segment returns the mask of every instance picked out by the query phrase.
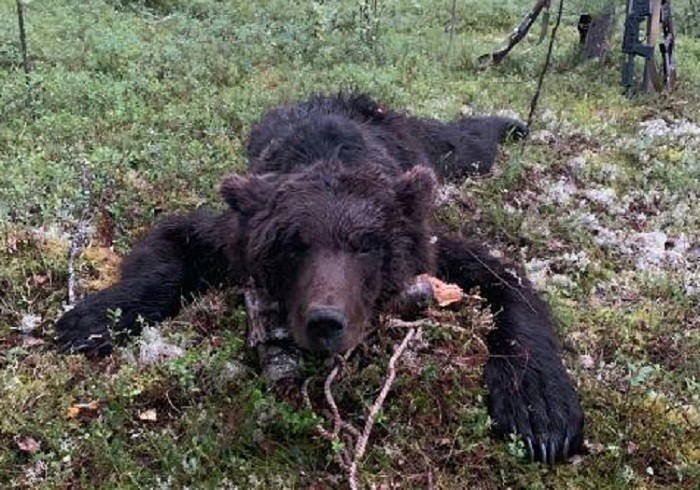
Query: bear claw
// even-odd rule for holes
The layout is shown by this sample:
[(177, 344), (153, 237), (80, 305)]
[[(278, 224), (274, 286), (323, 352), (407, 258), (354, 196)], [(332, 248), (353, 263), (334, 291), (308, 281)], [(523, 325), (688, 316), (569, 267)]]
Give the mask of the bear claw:
[(567, 459), (581, 450), (582, 446), (583, 415), (578, 397), (572, 386), (562, 366), (540, 366), (540, 370), (526, 369), (518, 375), (521, 383), (514, 385), (513, 380), (512, 364), (506, 371), (499, 362), (487, 364), (486, 379), (489, 390), (489, 412), (495, 423), (495, 431), (501, 435), (520, 434), (531, 460), (550, 465)]

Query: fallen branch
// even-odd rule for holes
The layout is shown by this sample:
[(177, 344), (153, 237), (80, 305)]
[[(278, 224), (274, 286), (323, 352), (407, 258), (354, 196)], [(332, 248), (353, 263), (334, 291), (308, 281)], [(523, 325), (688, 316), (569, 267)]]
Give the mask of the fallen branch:
[(337, 356), (336, 359), (340, 358), (338, 365), (336, 365), (327, 378), (324, 384), (324, 393), (333, 417), (333, 432), (330, 434), (331, 438), (337, 438), (343, 425), (343, 421), (341, 417), (337, 406), (331, 392), (331, 385), (339, 373), (344, 361), (341, 356)]
[(355, 446), (354, 456), (348, 472), (348, 476), (350, 487), (354, 490), (359, 488), (358, 479), (358, 467), (361, 460), (364, 455), (371, 432), (377, 416), (383, 405), (385, 399), (396, 377), (396, 363), (406, 349), (409, 343), (415, 336), (418, 330), (417, 328), (411, 328), (407, 333), (402, 342), (396, 347), (387, 367), (387, 376), (381, 391), (370, 410), (368, 417), (361, 435)]
[(81, 253), (85, 242), (85, 228), (82, 221), (77, 225), (75, 233), (71, 241), (68, 260), (68, 304), (73, 305), (78, 299), (77, 290), (79, 281), (75, 269), (75, 264)]
[[(406, 321), (396, 318), (390, 318), (387, 322), (388, 327), (398, 329), (404, 329), (428, 327), (434, 326), (436, 322), (432, 319), (426, 318), (410, 321)], [(465, 333), (469, 330), (459, 326), (440, 322), (440, 329), (447, 329), (461, 333)], [(475, 296), (473, 297), (481, 300), (481, 297)]]
[(268, 297), (264, 292), (251, 284), (244, 290), (244, 295), (248, 326), (247, 341), (249, 346), (256, 348), (261, 371), (264, 377), (271, 382), (276, 382), (286, 379), (301, 379), (301, 352), (294, 344), (289, 331), (280, 317), (279, 305)]
[[(443, 307), (461, 301), (465, 298), (476, 298), (466, 295), (457, 285), (447, 284), (429, 275), (419, 275), (413, 283), (407, 286), (390, 308), (391, 315), (383, 322), (388, 328), (408, 328), (402, 341), (396, 345), (387, 366), (386, 375), (379, 394), (372, 405), (361, 432), (342, 418), (331, 391), (333, 382), (337, 379), (351, 353), (347, 353), (343, 356), (336, 356), (336, 364), (326, 378), (324, 385), (325, 400), (330, 409), (332, 429), (326, 429), (321, 422), (315, 427), (319, 436), (329, 441), (337, 450), (336, 459), (341, 468), (346, 472), (349, 485), (352, 490), (359, 489), (359, 473), (360, 465), (366, 451), (373, 427), (396, 377), (397, 363), (422, 327), (434, 324), (432, 318), (415, 318), (418, 313), (424, 314), (432, 303)], [(315, 378), (307, 378), (302, 385), (302, 396), (307, 407), (313, 410), (308, 391), (309, 384)]]
[[(402, 342), (396, 346), (388, 364), (386, 377), (380, 392), (371, 407), (362, 431), (343, 419), (339, 411), (331, 391), (332, 385), (341, 371), (351, 352), (347, 353), (343, 356), (336, 356), (336, 364), (324, 381), (324, 394), (332, 416), (332, 430), (326, 429), (320, 422), (315, 429), (319, 436), (338, 446), (337, 461), (341, 467), (347, 474), (349, 486), (352, 490), (359, 489), (358, 474), (360, 462), (365, 453), (371, 432), (379, 413), (396, 377), (396, 364), (405, 351), (411, 341), (419, 331), (419, 327), (412, 327), (406, 334)], [(302, 396), (307, 408), (313, 409), (307, 387), (314, 378), (310, 377), (305, 380), (302, 386)]]
[[(418, 318), (419, 314), (425, 316), (427, 309), (433, 304), (443, 307), (459, 302), (466, 298), (480, 300), (478, 296), (466, 295), (457, 285), (444, 283), (436, 278), (424, 274), (415, 278), (396, 299), (389, 308), (390, 313), (383, 323), (390, 328), (408, 328), (402, 341), (395, 348), (386, 368), (386, 376), (379, 394), (372, 405), (361, 431), (343, 419), (332, 393), (333, 384), (343, 372), (346, 362), (352, 354), (352, 349), (341, 356), (335, 356), (336, 363), (324, 381), (323, 388), (326, 403), (330, 411), (330, 430), (321, 422), (316, 425), (315, 430), (318, 435), (331, 443), (336, 451), (336, 460), (346, 474), (351, 489), (358, 489), (360, 464), (365, 453), (373, 427), (396, 377), (397, 363), (422, 327), (435, 324), (432, 318)], [(275, 382), (282, 379), (274, 373), (298, 376), (300, 372), (300, 356), (283, 359), (283, 365), (277, 365), (281, 358), (269, 355), (271, 349), (285, 350), (285, 346), (291, 339), (289, 333), (282, 325), (277, 306), (264, 293), (251, 285), (245, 292), (245, 302), (248, 313), (248, 344), (257, 347), (264, 375)], [(313, 407), (309, 394), (309, 386), (316, 377), (309, 377), (302, 382), (301, 395), (305, 405), (313, 412)], [(461, 331), (460, 327), (452, 327)]]
[(537, 0), (531, 11), (527, 13), (516, 27), (512, 31), (503, 47), (493, 53), (480, 56), (478, 60), (482, 63), (486, 62), (490, 59), (495, 64), (500, 64), (512, 49), (525, 37), (536, 20), (539, 16), (543, 9), (548, 9), (550, 5), (550, 0)]
[(89, 162), (84, 158), (81, 164), (81, 187), (82, 207), (81, 216), (76, 226), (69, 250), (68, 263), (68, 304), (73, 305), (78, 299), (77, 291), (79, 282), (75, 268), (75, 264), (79, 258), (86, 241), (86, 237), (89, 226), (90, 216), (90, 185)]
[[(286, 379), (301, 379), (301, 352), (295, 345), (290, 333), (279, 313), (279, 305), (266, 295), (264, 291), (251, 284), (243, 290), (248, 322), (247, 342), (250, 347), (256, 348), (261, 369), (263, 376), (270, 381), (276, 382)], [(392, 318), (411, 320), (418, 318), (434, 303), (445, 306), (462, 300), (465, 296), (462, 290), (456, 286), (446, 284), (433, 277), (424, 274), (416, 277), (414, 281), (406, 287), (389, 308)]]
[(449, 37), (447, 51), (447, 57), (449, 58), (456, 28), (456, 0), (452, 0), (450, 12)]

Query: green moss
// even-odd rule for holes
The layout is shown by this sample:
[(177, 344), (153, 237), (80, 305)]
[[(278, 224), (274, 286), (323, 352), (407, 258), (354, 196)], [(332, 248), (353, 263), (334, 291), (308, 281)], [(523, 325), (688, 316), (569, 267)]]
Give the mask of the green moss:
[[(34, 66), (27, 87), (19, 56), (14, 0), (0, 0), (0, 381), (0, 486), (113, 488), (330, 487), (343, 482), (332, 445), (315, 434), (318, 419), (297, 399), (271, 391), (254, 373), (255, 356), (244, 345), (245, 318), (230, 295), (211, 293), (162, 326), (164, 338), (185, 348), (185, 356), (151, 368), (137, 366), (138, 341), (105, 360), (56, 356), (49, 341), (66, 297), (67, 252), (71, 235), (85, 205), (93, 212), (96, 240), (124, 254), (157, 216), (199, 206), (220, 206), (216, 189), (223, 174), (243, 170), (246, 133), (267, 107), (312, 93), (351, 89), (366, 90), (388, 104), (425, 116), (450, 119), (463, 110), (527, 112), (546, 48), (529, 38), (500, 66), (481, 69), (476, 58), (498, 46), (532, 2), (457, 2), (456, 34), (448, 53), (449, 2), (380, 1), (375, 15), (360, 17), (357, 2), (97, 1), (45, 1), (26, 4), (27, 39)], [(594, 216), (599, 226), (631, 233), (662, 230), (697, 245), (698, 148), (681, 140), (652, 141), (638, 137), (640, 120), (654, 119), (699, 121), (700, 41), (687, 34), (678, 37), (677, 52), (680, 82), (676, 93), (630, 100), (620, 95), (615, 43), (605, 64), (576, 64), (576, 15), (589, 5), (578, 2), (567, 9), (533, 130), (546, 129), (556, 135), (554, 143), (507, 146), (493, 178), (468, 180), (458, 187), (463, 199), (437, 211), (437, 218), (452, 229), (489, 237), (505, 256), (549, 261), (551, 278), (543, 287), (557, 317), (566, 361), (585, 405), (590, 453), (571, 464), (548, 468), (523, 461), (521, 440), (499, 441), (491, 437), (481, 377), (484, 329), (466, 315), (454, 319), (468, 330), (461, 333), (430, 327), (423, 334), (428, 346), (400, 364), (399, 376), (376, 425), (361, 471), (365, 485), (452, 488), (696, 488), (700, 477), (700, 379), (697, 292), (692, 293), (692, 256), (681, 266), (644, 271), (635, 267), (637, 256), (602, 246), (583, 218)], [(352, 358), (333, 391), (345, 418), (360, 427), (383, 379), (396, 332), (383, 333), (368, 351)], [(546, 194), (563, 177), (583, 190), (607, 187), (631, 204), (622, 212), (576, 195), (567, 204), (553, 204)], [(680, 28), (692, 33), (689, 2), (673, 2)], [(77, 262), (81, 278), (95, 280), (101, 264), (86, 257)], [(28, 315), (39, 315), (37, 330), (25, 337), (16, 329)], [(314, 382), (310, 392), (318, 413), (323, 402), (322, 383)], [(90, 196), (83, 195), (79, 182), (84, 167), (90, 171)], [(27, 437), (40, 443), (35, 454), (19, 448)], [(322, 376), (323, 362), (308, 361), (307, 373)], [(72, 416), (71, 407), (92, 402), (92, 407)], [(575, 263), (569, 256), (583, 252), (590, 263)], [(156, 421), (141, 419), (146, 410), (156, 410)], [(584, 156), (579, 170), (569, 160)]]

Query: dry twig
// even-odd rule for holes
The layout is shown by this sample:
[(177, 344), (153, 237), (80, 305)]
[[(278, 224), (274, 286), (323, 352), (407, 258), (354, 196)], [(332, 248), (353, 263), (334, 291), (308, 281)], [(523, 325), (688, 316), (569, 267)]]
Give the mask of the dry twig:
[(411, 328), (407, 333), (402, 342), (395, 349), (394, 353), (390, 359), (387, 369), (387, 376), (379, 395), (372, 406), (360, 438), (357, 441), (352, 462), (348, 471), (348, 476), (350, 487), (354, 490), (358, 488), (358, 466), (365, 452), (369, 437), (377, 416), (391, 387), (396, 376), (396, 363), (407, 347), (409, 343), (415, 336), (418, 330), (417, 328)]
[[(366, 449), (373, 426), (396, 377), (396, 364), (407, 348), (409, 343), (416, 335), (421, 325), (430, 320), (415, 321), (416, 326), (410, 327), (402, 342), (396, 346), (388, 364), (386, 377), (380, 392), (371, 408), (362, 431), (343, 419), (339, 411), (331, 390), (333, 383), (341, 372), (344, 365), (352, 352), (348, 352), (343, 356), (336, 356), (336, 363), (324, 382), (324, 394), (332, 416), (332, 430), (328, 430), (320, 422), (316, 427), (316, 432), (323, 438), (333, 443), (343, 443), (337, 454), (337, 460), (342, 469), (347, 473), (350, 488), (354, 490), (359, 488), (358, 476), (359, 466)], [(310, 377), (305, 380), (302, 386), (302, 396), (307, 407), (311, 410), (312, 406), (308, 391), (309, 385), (314, 378)]]
[(456, 0), (452, 0), (450, 11), (449, 37), (447, 51), (447, 57), (449, 58), (454, 37), (456, 28)]
[(537, 0), (533, 7), (513, 30), (510, 34), (504, 46), (494, 53), (482, 55), (478, 58), (481, 63), (486, 63), (490, 60), (495, 64), (500, 64), (512, 49), (525, 37), (543, 9), (549, 9), (550, 4), (550, 0)]
[[(467, 299), (482, 299), (472, 295), (465, 295), (461, 289), (454, 285), (445, 283), (427, 275), (417, 276), (415, 283), (408, 286), (399, 301), (394, 305), (391, 315), (382, 322), (391, 328), (405, 328), (407, 331), (402, 341), (396, 345), (386, 369), (386, 376), (379, 394), (372, 405), (361, 432), (342, 418), (332, 394), (332, 384), (342, 372), (346, 362), (352, 354), (352, 350), (341, 356), (336, 356), (336, 364), (326, 378), (324, 384), (324, 393), (326, 402), (330, 409), (332, 429), (326, 429), (321, 422), (315, 428), (318, 435), (338, 447), (336, 458), (341, 468), (346, 472), (349, 485), (352, 490), (359, 488), (359, 470), (361, 461), (365, 453), (373, 427), (396, 377), (397, 363), (422, 327), (432, 325), (435, 321), (428, 316), (407, 322), (399, 317), (404, 316), (412, 317), (421, 310), (424, 315), (431, 302), (443, 306)], [(309, 395), (309, 385), (315, 378), (311, 377), (306, 379), (302, 385), (301, 392), (305, 405), (313, 411), (312, 404)], [(465, 331), (459, 327), (452, 327), (460, 331)]]
[(80, 255), (85, 244), (87, 231), (89, 226), (90, 216), (90, 176), (88, 167), (90, 162), (83, 158), (81, 165), (81, 195), (83, 202), (81, 216), (76, 226), (75, 232), (71, 241), (68, 260), (68, 304), (73, 305), (78, 299), (77, 295), (78, 279), (75, 269), (75, 264)]

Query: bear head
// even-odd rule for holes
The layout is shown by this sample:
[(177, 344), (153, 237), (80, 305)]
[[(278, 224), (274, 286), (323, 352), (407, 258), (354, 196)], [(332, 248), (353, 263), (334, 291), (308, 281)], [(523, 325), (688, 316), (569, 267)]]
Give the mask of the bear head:
[(383, 307), (415, 276), (431, 269), (430, 238), (430, 221), (436, 177), (430, 168), (418, 166), (397, 177), (388, 175), (379, 167), (364, 165), (349, 167), (341, 162), (320, 162), (294, 174), (259, 176), (230, 175), (222, 183), (221, 194), (233, 210), (240, 214), (245, 234), (245, 254), (246, 268), (258, 287), (264, 288), (281, 306), (293, 339), (301, 348), (330, 352), (346, 351), (359, 343)]

